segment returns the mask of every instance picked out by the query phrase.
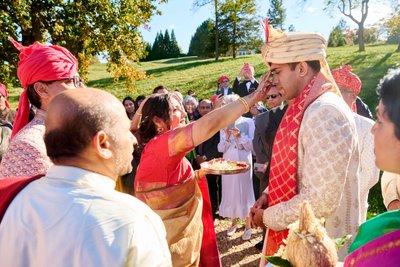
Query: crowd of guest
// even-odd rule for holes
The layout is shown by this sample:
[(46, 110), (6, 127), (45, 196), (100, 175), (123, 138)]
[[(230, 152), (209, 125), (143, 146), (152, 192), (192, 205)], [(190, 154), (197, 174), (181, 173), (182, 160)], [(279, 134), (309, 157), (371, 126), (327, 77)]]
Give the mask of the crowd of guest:
[[(184, 95), (178, 90), (157, 85), (150, 95), (127, 96), (121, 101), (105, 91), (86, 87), (78, 75), (78, 63), (74, 55), (63, 47), (36, 43), (26, 47), (13, 40), (13, 44), (20, 52), (18, 76), (23, 88), (16, 112), (12, 111), (7, 101), (8, 93), (6, 86), (0, 84), (0, 222), (0, 256), (5, 266), (49, 265), (66, 266), (221, 266), (215, 230), (220, 219), (229, 218), (231, 225), (225, 232), (229, 238), (244, 224), (242, 238), (245, 242), (252, 237), (252, 227), (263, 227), (263, 240), (255, 246), (265, 255), (273, 256), (284, 243), (288, 233), (288, 226), (299, 219), (299, 205), (308, 202), (317, 218), (324, 218), (326, 232), (332, 238), (353, 235), (338, 252), (338, 258), (348, 266), (368, 266), (382, 258), (393, 264), (399, 255), (397, 245), (387, 247), (388, 254), (372, 253), (389, 242), (399, 243), (400, 171), (400, 71), (394, 70), (384, 77), (378, 87), (380, 100), (375, 121), (368, 107), (358, 96), (363, 83), (348, 64), (331, 71), (326, 61), (326, 41), (321, 35), (312, 33), (287, 33), (265, 26), (268, 41), (263, 49), (263, 59), (270, 71), (256, 80), (253, 64), (245, 63), (233, 81), (226, 75), (216, 77), (217, 89), (208, 98), (198, 99), (193, 88)], [(379, 180), (379, 170), (385, 170), (383, 185), (385, 204), (392, 211), (367, 221), (368, 192)], [(240, 173), (218, 175), (209, 173), (201, 167), (202, 163), (217, 158), (246, 162), (250, 169)], [(260, 266), (267, 264), (262, 256)]]

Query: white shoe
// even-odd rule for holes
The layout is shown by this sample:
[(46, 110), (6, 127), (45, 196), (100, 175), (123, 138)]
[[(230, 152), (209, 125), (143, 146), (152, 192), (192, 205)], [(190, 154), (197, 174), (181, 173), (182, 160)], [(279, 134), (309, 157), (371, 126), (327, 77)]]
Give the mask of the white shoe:
[(227, 230), (227, 236), (232, 236), (235, 232), (237, 228), (237, 224), (236, 224), (232, 226)]
[(251, 238), (252, 232), (252, 228), (248, 228), (247, 230), (246, 228), (243, 234), (242, 237), (243, 240), (249, 240)]

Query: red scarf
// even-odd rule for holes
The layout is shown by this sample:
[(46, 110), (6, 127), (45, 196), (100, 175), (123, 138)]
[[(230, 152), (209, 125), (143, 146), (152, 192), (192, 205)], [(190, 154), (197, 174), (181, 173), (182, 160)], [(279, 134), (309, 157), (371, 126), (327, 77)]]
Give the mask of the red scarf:
[[(289, 103), (288, 108), (281, 122), (274, 142), (271, 163), (268, 194), (268, 206), (270, 207), (290, 199), (298, 193), (298, 139), (300, 127), (303, 117), (305, 111), (310, 104), (323, 93), (330, 89), (330, 87), (322, 86), (328, 82), (323, 75), (319, 74), (318, 76), (313, 77), (309, 84), (303, 90), (299, 96)], [(278, 250), (280, 245), (284, 243), (281, 241), (287, 237), (288, 230), (276, 231), (269, 229), (267, 237), (267, 245), (264, 254), (268, 256), (274, 255)]]
[(13, 178), (1, 179), (0, 182), (0, 197), (1, 195), (0, 202), (0, 224), (2, 220), (8, 207), (17, 194), (25, 188), (29, 183), (42, 177), (44, 176), (42, 175), (35, 175), (37, 176), (26, 178)]

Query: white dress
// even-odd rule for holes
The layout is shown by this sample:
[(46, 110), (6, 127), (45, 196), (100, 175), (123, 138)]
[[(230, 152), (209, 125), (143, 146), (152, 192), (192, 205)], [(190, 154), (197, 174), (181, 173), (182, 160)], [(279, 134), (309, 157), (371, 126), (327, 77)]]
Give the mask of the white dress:
[[(245, 173), (232, 175), (222, 175), (222, 198), (219, 210), (219, 215), (223, 217), (236, 218), (244, 219), (248, 216), (249, 212), (255, 201), (252, 178), (252, 165), (249, 171)], [(252, 141), (254, 137), (254, 132), (255, 128), (253, 120), (249, 118), (241, 117), (233, 124), (241, 131), (241, 137), (237, 140), (231, 135), (227, 141), (225, 133), (222, 129), (220, 132), (220, 141), (218, 145), (218, 151), (223, 153), (224, 159), (242, 161), (252, 163)]]

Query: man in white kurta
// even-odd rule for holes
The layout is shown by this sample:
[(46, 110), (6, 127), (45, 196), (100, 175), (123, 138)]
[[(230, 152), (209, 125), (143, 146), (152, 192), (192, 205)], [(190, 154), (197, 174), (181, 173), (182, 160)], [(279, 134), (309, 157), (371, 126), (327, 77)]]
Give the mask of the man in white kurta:
[(374, 121), (358, 114), (357, 113), (356, 101), (361, 89), (362, 83), (360, 79), (356, 74), (352, 72), (352, 67), (349, 65), (344, 65), (339, 68), (332, 70), (332, 75), (341, 92), (343, 98), (346, 103), (353, 112), (353, 114), (355, 121), (358, 135), (360, 158), (359, 178), (360, 190), (360, 210), (361, 222), (365, 222), (368, 208), (368, 198), (369, 190), (379, 181), (379, 171), (375, 164), (375, 158), (373, 140), (373, 136), (371, 131)]
[[(30, 183), (15, 196), (8, 207), (0, 224), (0, 257), (2, 266), (91, 266), (95, 267), (124, 266), (172, 266), (169, 249), (167, 244), (165, 228), (160, 218), (147, 206), (132, 196), (114, 190), (116, 178), (131, 170), (131, 160), (135, 139), (130, 131), (130, 122), (120, 101), (110, 94), (100, 90), (90, 88), (83, 90), (68, 90), (55, 97), (49, 106), (46, 122), (46, 130), (44, 138), (47, 154), (54, 164), (43, 177)], [(10, 178), (1, 181), (8, 182)]]

